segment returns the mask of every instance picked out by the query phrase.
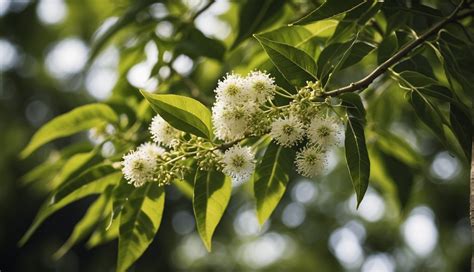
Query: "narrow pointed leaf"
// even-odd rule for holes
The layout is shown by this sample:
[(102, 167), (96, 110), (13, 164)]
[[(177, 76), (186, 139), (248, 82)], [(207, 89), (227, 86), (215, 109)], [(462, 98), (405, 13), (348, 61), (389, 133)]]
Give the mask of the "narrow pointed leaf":
[(293, 166), (293, 162), (295, 154), (293, 150), (287, 149), (272, 142), (268, 147), (262, 160), (256, 169), (254, 180), (254, 190), (257, 207), (257, 214), (260, 225), (263, 225), (270, 216), (280, 201), (286, 189), (290, 177), (289, 174)]
[(141, 91), (142, 95), (146, 98), (153, 108), (160, 116), (177, 129), (202, 137), (212, 139), (212, 128), (211, 113), (209, 109), (197, 100), (183, 96), (168, 94), (151, 94), (145, 91)]
[(115, 112), (107, 105), (97, 103), (95, 104), (91, 104), (79, 107), (69, 112), (59, 116), (53, 119), (40, 128), (33, 136), (30, 142), (23, 150), (20, 155), (21, 158), (25, 158), (28, 156), (38, 148), (47, 143), (58, 138), (65, 137), (84, 130), (97, 126), (106, 122), (114, 123), (117, 122), (118, 118)]
[(273, 63), (285, 78), (289, 82), (299, 86), (304, 85), (306, 81), (312, 81), (317, 80), (316, 72), (317, 70), (317, 66), (314, 60), (305, 52), (295, 47), (270, 40), (259, 35), (255, 35), (255, 36), (271, 59)]
[(109, 164), (103, 163), (104, 164), (97, 165), (87, 170), (81, 174), (75, 177), (71, 177), (71, 179), (67, 180), (58, 188), (53, 197), (52, 202), (56, 203), (60, 201), (79, 188), (89, 186), (89, 185), (94, 186), (95, 181), (99, 178), (108, 175), (117, 171), (117, 170)]
[(232, 49), (236, 47), (243, 41), (249, 37), (253, 34), (258, 32), (278, 19), (281, 14), (285, 1), (281, 0), (261, 0), (257, 1), (253, 0), (248, 0), (242, 7), (239, 13), (239, 31), (235, 40), (232, 46)]
[(231, 182), (229, 178), (225, 176), (220, 172), (214, 171), (196, 171), (193, 201), (193, 207), (198, 231), (204, 244), (209, 251), (211, 251), (211, 242), (213, 234), (224, 213), (230, 199), (231, 193)]
[(117, 238), (119, 234), (119, 219), (113, 221), (109, 227), (109, 219), (111, 216), (110, 214), (101, 220), (89, 239), (86, 244), (86, 248), (90, 249), (108, 242)]
[(105, 210), (109, 210), (107, 208), (108, 205), (110, 208), (110, 195), (113, 187), (109, 187), (105, 192), (98, 197), (95, 201), (88, 209), (86, 213), (80, 221), (76, 225), (72, 233), (66, 242), (61, 247), (53, 256), (55, 259), (59, 259), (65, 254), (79, 241), (86, 237), (93, 229), (102, 218)]
[(297, 24), (304, 24), (329, 18), (333, 17), (351, 10), (357, 7), (365, 2), (364, 0), (345, 0), (341, 1), (335, 0), (326, 0), (323, 4), (313, 11), (307, 15), (294, 23)]
[(57, 211), (69, 204), (90, 195), (102, 193), (109, 185), (118, 183), (117, 182), (121, 179), (122, 175), (119, 171), (105, 176), (96, 177), (93, 183), (79, 188), (65, 197), (59, 201), (53, 203), (54, 193), (47, 199), (38, 212), (32, 224), (22, 238), (19, 243), (20, 246), (24, 245), (41, 224), (50, 216)]
[(348, 118), (346, 126), (345, 139), (345, 155), (350, 175), (357, 198), (357, 206), (359, 206), (364, 196), (368, 186), (370, 173), (370, 163), (365, 138), (364, 130), (365, 116), (365, 111), (360, 96), (353, 93), (342, 96), (343, 101), (343, 105), (347, 108)]
[(421, 121), (426, 124), (441, 141), (445, 142), (446, 140), (443, 127), (443, 119), (440, 113), (437, 109), (435, 105), (428, 99), (419, 92), (413, 89), (408, 95), (408, 101), (412, 106), (416, 114)]
[(124, 206), (120, 216), (119, 238), (119, 242), (117, 266), (117, 271), (126, 271), (145, 251), (152, 241), (160, 225), (163, 213), (165, 194), (164, 188), (159, 186), (154, 182), (147, 182), (144, 186), (137, 188), (132, 192)]

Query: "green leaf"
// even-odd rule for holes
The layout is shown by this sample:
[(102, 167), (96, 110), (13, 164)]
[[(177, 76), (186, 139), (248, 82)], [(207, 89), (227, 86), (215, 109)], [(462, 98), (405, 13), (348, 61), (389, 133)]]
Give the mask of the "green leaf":
[(64, 198), (78, 189), (82, 187), (93, 186), (97, 179), (108, 175), (117, 171), (117, 170), (109, 164), (104, 163), (95, 166), (87, 170), (81, 174), (77, 176), (65, 181), (57, 190), (53, 196), (52, 203), (56, 203), (60, 201)]
[(395, 31), (389, 34), (389, 35), (385, 37), (379, 46), (377, 52), (377, 63), (380, 64), (384, 62), (397, 52), (399, 46), (398, 43), (398, 39)]
[(196, 173), (194, 189), (193, 206), (197, 228), (202, 240), (208, 251), (211, 251), (211, 242), (213, 234), (226, 209), (231, 196), (231, 183), (230, 179), (220, 172), (214, 171), (198, 171)]
[(119, 238), (119, 242), (117, 266), (117, 271), (126, 271), (143, 253), (152, 241), (160, 225), (163, 213), (165, 196), (164, 188), (159, 186), (154, 182), (147, 182), (144, 186), (137, 188), (132, 192), (124, 206), (120, 216)]
[(349, 40), (353, 40), (359, 29), (365, 25), (371, 19), (375, 16), (382, 6), (383, 4), (382, 2), (375, 0), (369, 0), (360, 5), (346, 13), (343, 19), (339, 20), (339, 22), (335, 30), (333, 35), (328, 42), (344, 42)]
[(366, 145), (364, 132), (365, 112), (360, 96), (353, 93), (351, 95), (347, 94), (341, 97), (343, 100), (343, 105), (347, 106), (348, 117), (345, 135), (345, 152), (347, 164), (353, 185), (357, 198), (357, 207), (359, 206), (364, 196), (368, 186), (370, 173), (370, 162)]
[(105, 243), (112, 240), (117, 238), (119, 234), (119, 220), (113, 220), (110, 226), (109, 223), (110, 220), (106, 220), (111, 216), (107, 216), (101, 220), (89, 239), (86, 244), (86, 247), (89, 249)]
[(107, 206), (110, 206), (110, 198), (111, 192), (112, 187), (108, 187), (106, 191), (98, 197), (95, 201), (88, 209), (86, 213), (80, 221), (76, 225), (72, 233), (66, 242), (62, 245), (60, 249), (56, 251), (53, 256), (54, 259), (60, 259), (65, 254), (79, 241), (86, 237), (93, 229), (101, 219), (105, 210), (108, 210)]
[(72, 176), (80, 173), (88, 168), (94, 160), (93, 160), (96, 155), (96, 150), (93, 151), (75, 154), (66, 161), (61, 169), (51, 182), (52, 188), (56, 188), (65, 181)]
[(257, 207), (257, 215), (260, 225), (263, 225), (270, 216), (280, 201), (286, 189), (290, 177), (289, 174), (292, 170), (295, 153), (293, 150), (285, 148), (272, 142), (267, 148), (261, 162), (256, 169), (254, 180), (254, 190)]
[(299, 86), (304, 85), (306, 81), (312, 81), (317, 80), (316, 74), (317, 68), (316, 64), (312, 58), (305, 52), (293, 46), (272, 41), (260, 35), (255, 35), (256, 38), (260, 43), (270, 58), (273, 63), (285, 78), (289, 82)]
[(109, 185), (117, 183), (121, 179), (122, 175), (119, 171), (108, 175), (96, 177), (93, 183), (79, 188), (65, 197), (59, 201), (53, 202), (54, 197), (54, 193), (47, 199), (38, 212), (32, 224), (20, 241), (19, 244), (21, 246), (25, 244), (31, 236), (41, 224), (45, 220), (51, 215), (65, 206), (71, 203), (90, 195), (103, 193), (103, 192)]
[(345, 0), (341, 1), (335, 0), (326, 0), (323, 4), (313, 11), (307, 15), (295, 22), (295, 24), (304, 24), (325, 19), (330, 18), (335, 16), (349, 11), (364, 3), (364, 0)]
[(118, 118), (115, 112), (108, 106), (104, 104), (95, 103), (76, 108), (69, 112), (59, 116), (50, 121), (40, 128), (33, 136), (30, 142), (23, 150), (20, 155), (21, 158), (25, 158), (28, 156), (38, 148), (47, 143), (58, 138), (65, 137), (70, 135), (102, 124), (105, 122), (116, 123)]
[(382, 163), (387, 173), (389, 178), (396, 188), (396, 195), (401, 209), (404, 209), (407, 205), (410, 199), (412, 190), (414, 184), (415, 178), (415, 170), (411, 168), (411, 167), (395, 157), (387, 153), (380, 151), (380, 155), (382, 159)]
[(317, 61), (318, 71), (317, 75), (321, 78), (324, 78), (331, 73), (334, 73), (338, 71), (353, 65), (357, 63), (370, 53), (375, 47), (365, 42), (355, 41), (351, 41), (346, 43), (334, 43), (330, 45), (323, 49)]
[(434, 134), (438, 137), (444, 142), (446, 142), (446, 138), (444, 133), (443, 124), (443, 119), (441, 115), (435, 105), (429, 100), (416, 90), (414, 90), (408, 93), (408, 100), (411, 105), (415, 111), (416, 115), (420, 118), (420, 120), (424, 123), (432, 130)]
[(146, 98), (156, 112), (171, 125), (177, 129), (205, 138), (212, 139), (213, 132), (212, 125), (211, 113), (209, 109), (197, 100), (183, 96), (168, 94), (152, 94), (145, 91), (141, 91), (142, 95)]
[(283, 8), (285, 1), (281, 0), (247, 0), (240, 10), (239, 15), (239, 31), (235, 40), (231, 48), (235, 48), (243, 41), (249, 37), (253, 34), (258, 32), (280, 18), (282, 13)]
[(363, 104), (361, 99), (359, 95), (355, 93), (345, 93), (339, 96), (342, 99), (343, 105), (347, 110), (349, 114), (355, 118), (360, 118), (361, 122), (365, 122), (365, 118), (366, 112)]
[(462, 148), (465, 155), (467, 159), (467, 161), (471, 161), (472, 135), (472, 121), (469, 117), (465, 112), (461, 110), (455, 105), (451, 104), (450, 109), (450, 117), (451, 129), (453, 132)]
[(204, 57), (212, 58), (217, 60), (221, 60), (225, 53), (226, 49), (224, 45), (221, 41), (207, 37), (199, 30), (195, 28), (191, 28), (182, 41), (178, 45), (175, 50), (179, 53), (183, 53), (192, 57), (206, 56)]

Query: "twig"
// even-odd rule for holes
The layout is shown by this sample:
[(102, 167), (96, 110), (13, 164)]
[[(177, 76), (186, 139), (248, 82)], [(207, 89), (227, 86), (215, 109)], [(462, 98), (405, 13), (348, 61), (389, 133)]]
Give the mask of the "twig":
[(348, 92), (352, 92), (363, 89), (369, 86), (372, 82), (386, 71), (390, 67), (395, 64), (414, 49), (420, 45), (425, 41), (432, 35), (436, 33), (444, 26), (452, 21), (457, 19), (456, 15), (464, 4), (466, 0), (463, 0), (449, 16), (443, 20), (439, 22), (429, 29), (417, 38), (406, 45), (395, 54), (376, 68), (368, 75), (362, 79), (356, 82), (350, 84), (344, 87), (339, 88), (331, 91), (326, 92), (321, 96), (325, 97), (330, 96), (335, 96), (344, 93)]

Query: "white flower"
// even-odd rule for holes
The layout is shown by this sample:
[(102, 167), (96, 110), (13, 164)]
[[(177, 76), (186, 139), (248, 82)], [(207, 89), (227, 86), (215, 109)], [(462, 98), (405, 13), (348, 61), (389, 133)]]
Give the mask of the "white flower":
[(250, 98), (258, 103), (263, 103), (267, 101), (267, 99), (272, 99), (274, 95), (276, 86), (274, 83), (274, 79), (270, 77), (270, 75), (264, 72), (258, 71), (253, 71), (249, 73), (246, 79), (248, 83), (248, 87), (250, 88), (249, 94)]
[(132, 151), (123, 157), (122, 166), (122, 172), (125, 178), (129, 183), (134, 185), (135, 187), (139, 187), (143, 185), (147, 182), (153, 181), (157, 165), (156, 159), (151, 159), (149, 153), (144, 151), (146, 148), (148, 151), (148, 147), (134, 151)]
[(247, 103), (243, 105), (237, 105), (231, 106), (227, 105), (222, 102), (218, 101), (212, 109), (212, 118), (216, 136), (219, 139), (227, 141), (235, 140), (244, 137), (244, 136), (248, 129), (248, 124), (250, 116), (258, 109), (254, 103)]
[(139, 152), (143, 153), (143, 156), (145, 156), (149, 158), (151, 160), (155, 160), (159, 157), (165, 153), (165, 149), (164, 149), (157, 144), (149, 142), (146, 142), (142, 144), (137, 148), (137, 152)]
[(178, 143), (178, 139), (181, 133), (180, 131), (174, 128), (159, 115), (156, 115), (152, 120), (149, 129), (152, 136), (153, 141), (159, 144), (169, 147), (173, 147)]
[(320, 175), (324, 170), (327, 164), (327, 155), (325, 150), (318, 145), (306, 146), (303, 150), (298, 152), (296, 158), (295, 163), (297, 168), (297, 172), (302, 175), (306, 177), (314, 177)]
[(240, 76), (241, 75), (231, 74), (227, 74), (224, 80), (218, 82), (218, 86), (215, 90), (217, 102), (218, 101), (228, 104), (232, 104), (245, 103), (249, 98), (248, 96), (249, 92), (249, 88), (246, 80)]
[(250, 147), (233, 146), (226, 151), (225, 152), (222, 157), (222, 161), (221, 161), (224, 165), (223, 169), (223, 173), (231, 177), (234, 184), (241, 184), (249, 180), (255, 168), (254, 155), (250, 148)]
[(343, 141), (343, 126), (341, 121), (335, 118), (331, 117), (327, 117), (325, 118), (321, 117), (317, 117), (312, 119), (307, 131), (308, 138), (312, 143), (321, 145), (324, 148), (328, 148), (332, 146), (341, 146)]
[(303, 139), (305, 131), (304, 132), (304, 127), (303, 123), (296, 118), (292, 116), (288, 117), (275, 119), (272, 123), (271, 126), (270, 136), (277, 141), (277, 143), (283, 146), (288, 147), (292, 146)]

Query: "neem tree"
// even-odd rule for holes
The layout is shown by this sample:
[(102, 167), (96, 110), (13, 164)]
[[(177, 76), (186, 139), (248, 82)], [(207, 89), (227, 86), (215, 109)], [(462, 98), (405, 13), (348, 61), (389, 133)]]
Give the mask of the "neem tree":
[[(141, 256), (153, 239), (160, 225), (167, 185), (176, 186), (192, 199), (197, 229), (207, 249), (211, 251), (211, 239), (231, 197), (232, 188), (247, 182), (252, 182), (259, 222), (263, 225), (278, 204), (293, 172), (316, 180), (325, 173), (328, 151), (342, 147), (359, 206), (368, 187), (372, 156), (397, 162), (410, 172), (419, 167), (419, 155), (406, 141), (389, 130), (389, 126), (400, 119), (402, 110), (426, 125), (449, 151), (468, 162), (471, 158), (471, 117), (474, 62), (471, 35), (474, 9), (472, 1), (440, 1), (429, 6), (413, 1), (409, 4), (402, 1), (327, 0), (308, 13), (311, 3), (275, 0), (249, 1), (239, 4), (238, 32), (232, 45), (226, 48), (221, 41), (207, 37), (195, 27), (193, 21), (215, 2), (211, 1), (188, 17), (181, 17), (183, 4), (173, 2), (165, 3), (169, 14), (158, 19), (144, 16), (153, 1), (140, 1), (132, 7), (111, 27), (94, 41), (91, 62), (118, 31), (133, 24), (142, 31), (134, 45), (125, 46), (126, 36), (114, 40), (125, 52), (152, 40), (160, 50), (159, 59), (152, 72), (161, 80), (156, 92), (138, 91), (132, 94), (118, 90), (108, 102), (82, 106), (52, 120), (39, 129), (21, 155), (24, 159), (41, 146), (55, 139), (89, 129), (96, 146), (85, 152), (74, 145), (62, 151), (59, 160), (46, 162), (26, 175), (27, 180), (40, 179), (50, 171), (58, 171), (51, 188), (51, 193), (20, 243), (24, 244), (45, 219), (68, 204), (90, 195), (99, 195), (56, 256), (60, 257), (79, 240), (93, 232), (88, 244), (95, 245), (119, 237), (117, 270), (124, 271)], [(211, 84), (216, 97), (209, 99), (196, 83), (205, 71), (189, 77), (174, 70), (172, 64), (181, 53), (198, 60), (203, 57), (222, 61), (221, 79)], [(152, 26), (163, 21), (174, 23), (175, 33), (167, 38), (154, 35)], [(234, 66), (226, 66), (227, 59), (235, 58), (232, 52), (239, 52), (251, 61), (243, 59)], [(120, 68), (125, 72), (138, 59), (128, 58)], [(173, 94), (178, 86), (197, 98)], [(406, 184), (394, 183), (401, 196)], [(101, 152), (106, 145), (113, 146), (113, 152)], [(172, 73), (158, 72), (166, 66)], [(419, 126), (416, 120), (408, 130)], [(281, 18), (293, 24), (283, 25)], [(396, 180), (396, 173), (386, 173)]]

